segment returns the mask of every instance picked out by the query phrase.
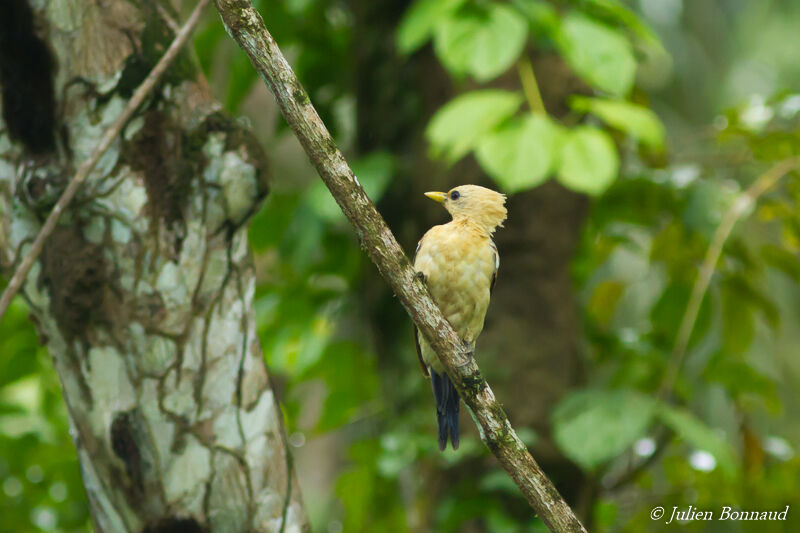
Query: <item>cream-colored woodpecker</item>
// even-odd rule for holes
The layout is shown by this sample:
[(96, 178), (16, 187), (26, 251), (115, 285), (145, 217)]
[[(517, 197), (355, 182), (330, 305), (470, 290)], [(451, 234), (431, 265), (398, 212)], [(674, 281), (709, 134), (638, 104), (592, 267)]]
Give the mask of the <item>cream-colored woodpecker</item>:
[[(507, 214), (504, 195), (486, 188), (474, 185), (461, 185), (446, 192), (427, 192), (426, 196), (442, 204), (452, 216), (452, 221), (432, 228), (422, 237), (417, 247), (414, 262), (415, 269), (423, 276), (432, 297), (462, 340), (472, 349), (482, 329), (499, 265), (499, 253), (492, 239), (495, 229), (502, 226)], [(415, 327), (414, 336), (424, 375), (431, 378), (436, 405), (439, 448), (444, 451), (449, 438), (454, 450), (459, 446), (459, 396), (433, 349)]]

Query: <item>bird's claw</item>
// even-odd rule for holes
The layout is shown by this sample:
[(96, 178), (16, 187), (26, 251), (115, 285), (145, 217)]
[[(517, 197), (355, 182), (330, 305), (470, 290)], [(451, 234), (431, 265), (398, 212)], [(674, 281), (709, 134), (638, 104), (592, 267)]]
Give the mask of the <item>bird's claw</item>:
[(415, 278), (419, 279), (421, 282), (426, 283), (426, 277), (424, 273), (420, 271), (417, 271), (415, 275)]
[(473, 343), (470, 342), (465, 339), (462, 339), (462, 343), (464, 347), (466, 350), (468, 358), (468, 361), (474, 359), (474, 347)]

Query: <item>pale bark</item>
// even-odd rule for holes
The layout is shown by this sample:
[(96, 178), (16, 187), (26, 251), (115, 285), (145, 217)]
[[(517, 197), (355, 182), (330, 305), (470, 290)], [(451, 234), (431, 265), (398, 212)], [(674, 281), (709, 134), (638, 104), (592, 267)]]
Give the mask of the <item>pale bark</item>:
[[(23, 286), (23, 293), (61, 379), (94, 522), (97, 531), (307, 531), (306, 519), (283, 434), (281, 412), (273, 394), (256, 335), (253, 302), (255, 284), (244, 224), (268, 191), (265, 156), (245, 127), (225, 116), (209, 96), (190, 53), (185, 52), (98, 164), (51, 237)], [(71, 173), (85, 159), (172, 38), (172, 30), (152, 2), (73, 0), (34, 0), (38, 37), (52, 50), (54, 110), (52, 123), (42, 122), (36, 139), (49, 129), (55, 142), (39, 144), (13, 124), (38, 119), (42, 92), (31, 86), (28, 106), (0, 109), (0, 263), (7, 274), (20, 261)], [(46, 62), (27, 64), (27, 68), (47, 70)], [(0, 81), (9, 90), (10, 75)], [(11, 0), (15, 8), (25, 1)]]

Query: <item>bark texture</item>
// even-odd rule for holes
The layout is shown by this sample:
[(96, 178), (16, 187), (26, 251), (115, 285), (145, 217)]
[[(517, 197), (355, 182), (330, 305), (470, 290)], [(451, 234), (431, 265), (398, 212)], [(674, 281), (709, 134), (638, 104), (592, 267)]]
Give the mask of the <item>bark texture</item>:
[[(23, 288), (24, 297), (60, 376), (96, 530), (107, 532), (215, 531), (234, 532), (305, 531), (308, 527), (283, 434), (281, 414), (270, 384), (256, 335), (253, 302), (255, 284), (244, 224), (269, 190), (265, 156), (246, 127), (226, 116), (208, 95), (192, 55), (184, 51), (96, 167), (43, 250)], [(85, 159), (172, 39), (167, 3), (108, 0), (10, 0), (0, 7), (0, 82), (3, 91), (0, 130), (0, 263), (8, 274), (20, 260), (75, 168)]]
[(492, 391), (482, 376), (467, 346), (463, 344), (431, 298), (389, 229), (364, 191), (325, 127), (302, 87), (265, 26), (261, 17), (247, 0), (214, 0), (228, 31), (247, 54), (275, 97), (285, 118), (305, 149), (312, 163), (355, 230), (361, 244), (420, 330), (436, 351), (464, 401), (472, 411), (481, 429), (482, 440), (497, 458), (548, 527), (555, 532), (585, 532), (584, 528), (517, 436)]

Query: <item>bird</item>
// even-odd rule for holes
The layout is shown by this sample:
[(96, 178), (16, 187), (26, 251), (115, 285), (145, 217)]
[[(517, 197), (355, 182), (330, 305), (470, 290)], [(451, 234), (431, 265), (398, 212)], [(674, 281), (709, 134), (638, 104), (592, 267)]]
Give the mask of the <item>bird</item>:
[[(464, 343), (473, 352), (477, 338), (481, 332), (499, 267), (499, 252), (493, 240), (494, 232), (506, 219), (505, 195), (478, 185), (460, 185), (447, 192), (426, 192), (425, 196), (443, 205), (453, 218), (450, 222), (432, 227), (423, 236), (417, 245), (413, 264), (418, 276), (424, 281), (433, 299)], [(459, 447), (459, 396), (437, 355), (415, 326), (413, 331), (417, 354), (425, 377), (430, 377), (436, 406), (439, 450), (445, 451), (449, 439), (454, 451)]]

